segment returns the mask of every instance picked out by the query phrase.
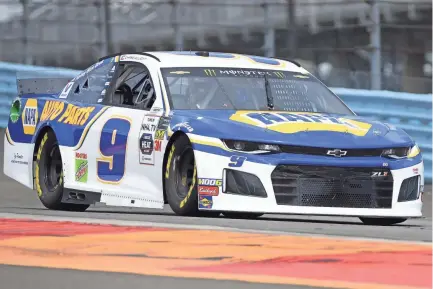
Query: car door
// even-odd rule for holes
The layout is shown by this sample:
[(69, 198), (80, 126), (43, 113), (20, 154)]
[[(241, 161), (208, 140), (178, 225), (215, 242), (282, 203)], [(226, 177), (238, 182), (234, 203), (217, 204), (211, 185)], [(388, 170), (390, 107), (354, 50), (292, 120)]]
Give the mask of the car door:
[[(77, 156), (85, 154), (88, 164), (88, 184), (96, 190), (101, 192), (101, 201), (108, 205), (159, 208), (163, 208), (162, 179), (162, 168), (163, 150), (161, 136), (158, 127), (163, 112), (159, 85), (159, 81), (152, 81), (159, 76), (142, 63), (120, 60), (112, 79), (106, 82), (106, 87), (101, 93), (104, 99), (102, 103), (105, 107), (105, 111), (94, 123), (91, 127), (87, 138)], [(141, 101), (136, 100), (145, 93), (151, 94), (149, 84), (153, 90), (153, 102)], [(149, 76), (145, 81), (140, 83), (139, 79), (143, 76), (143, 72)], [(143, 87), (146, 82), (147, 87)]]

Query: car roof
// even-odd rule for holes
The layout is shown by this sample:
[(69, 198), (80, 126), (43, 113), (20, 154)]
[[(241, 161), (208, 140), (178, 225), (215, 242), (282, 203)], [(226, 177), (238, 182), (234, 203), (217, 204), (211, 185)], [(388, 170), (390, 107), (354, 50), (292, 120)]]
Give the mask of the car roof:
[(238, 54), (230, 53), (210, 52), (186, 51), (164, 51), (152, 52), (148, 51), (141, 55), (152, 55), (159, 59), (159, 63), (160, 67), (168, 68), (169, 67), (222, 67), (233, 68), (256, 69), (283, 70), (303, 73), (307, 73), (307, 71), (294, 61), (250, 55)]

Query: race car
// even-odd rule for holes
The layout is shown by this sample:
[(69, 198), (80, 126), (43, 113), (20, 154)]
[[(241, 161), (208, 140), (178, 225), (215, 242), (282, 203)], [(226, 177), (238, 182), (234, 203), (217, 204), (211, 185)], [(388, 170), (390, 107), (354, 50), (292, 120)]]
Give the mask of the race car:
[(229, 218), (257, 218), (264, 214), (287, 214), (356, 216), (365, 224), (390, 225), (403, 222), (410, 217), (421, 217), (424, 166), (419, 147), (404, 131), (391, 125), (358, 116), (321, 82), (295, 61), (239, 54), (189, 51), (185, 52), (152, 52), (128, 54), (119, 53), (102, 58), (72, 79), (18, 79), (18, 97), (12, 103), (4, 143), (4, 171), (6, 175), (36, 191), (43, 205), (52, 210), (84, 211), (92, 204), (103, 203), (109, 206), (120, 206), (162, 209), (167, 202), (177, 215), (199, 216), (225, 216)]

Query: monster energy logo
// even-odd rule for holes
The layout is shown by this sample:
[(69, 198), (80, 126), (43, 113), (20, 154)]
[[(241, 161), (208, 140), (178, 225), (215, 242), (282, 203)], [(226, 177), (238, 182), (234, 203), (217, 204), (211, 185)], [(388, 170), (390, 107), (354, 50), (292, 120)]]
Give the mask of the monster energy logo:
[(204, 71), (207, 76), (216, 76), (216, 73), (214, 69), (205, 69)]
[(272, 72), (279, 78), (285, 78), (285, 77), (284, 73), (280, 72)]

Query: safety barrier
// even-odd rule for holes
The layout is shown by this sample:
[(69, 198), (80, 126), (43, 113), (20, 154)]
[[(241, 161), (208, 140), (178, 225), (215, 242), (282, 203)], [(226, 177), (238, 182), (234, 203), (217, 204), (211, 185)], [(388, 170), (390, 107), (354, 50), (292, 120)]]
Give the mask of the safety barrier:
[[(422, 151), (425, 163), (425, 171), (426, 181), (431, 182), (432, 178), (432, 94), (421, 94), (399, 93), (387, 91), (375, 91), (354, 89), (338, 88), (331, 88), (353, 111), (360, 115), (392, 124), (403, 129), (416, 140)], [(72, 78), (77, 75), (80, 71), (64, 69), (45, 67), (40, 67), (20, 65), (0, 62), (0, 127), (6, 127), (11, 103), (16, 94), (16, 85), (17, 73), (19, 78), (25, 78), (27, 74), (36, 77), (68, 77)]]

